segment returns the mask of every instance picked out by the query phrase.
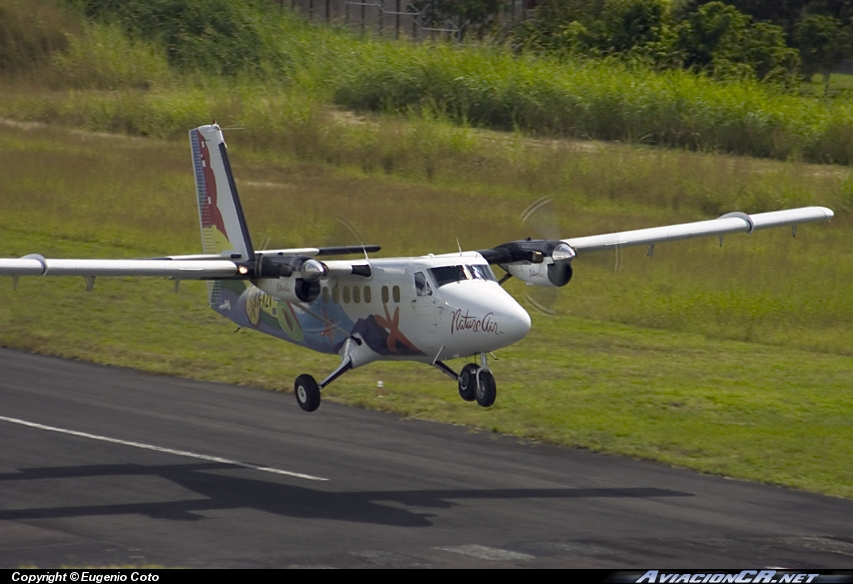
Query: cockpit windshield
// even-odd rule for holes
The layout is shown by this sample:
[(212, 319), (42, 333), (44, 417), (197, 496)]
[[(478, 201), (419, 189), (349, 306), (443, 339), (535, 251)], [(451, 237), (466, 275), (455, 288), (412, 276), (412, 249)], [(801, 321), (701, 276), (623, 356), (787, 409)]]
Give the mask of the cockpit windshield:
[(464, 265), (446, 266), (428, 269), (437, 287), (443, 286), (447, 284), (467, 280), (479, 280), (496, 281), (496, 278), (488, 265), (476, 264), (478, 265)]

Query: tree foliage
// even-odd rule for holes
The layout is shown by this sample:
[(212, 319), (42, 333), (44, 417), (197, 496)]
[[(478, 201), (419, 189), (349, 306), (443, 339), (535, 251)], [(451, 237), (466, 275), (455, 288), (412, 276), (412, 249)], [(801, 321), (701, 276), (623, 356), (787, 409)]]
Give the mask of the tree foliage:
[(819, 14), (813, 14), (807, 16), (798, 22), (794, 30), (794, 35), (802, 57), (803, 65), (803, 71), (807, 74), (820, 73), (824, 74), (825, 82), (828, 86), (829, 76), (832, 68), (850, 54), (851, 48), (851, 35), (849, 27), (844, 27), (841, 21), (835, 18)]
[(286, 58), (277, 47), (274, 30), (264, 24), (264, 14), (271, 9), (270, 3), (259, 0), (245, 0), (238, 2), (230, 0), (70, 0), (80, 6), (87, 17), (117, 23), (129, 35), (163, 42), (167, 48), (170, 64), (186, 69), (196, 69), (228, 75), (277, 69), (285, 65)]
[(710, 72), (719, 77), (729, 77), (754, 76), (759, 79), (792, 83), (799, 64), (797, 52), (786, 45), (784, 33), (780, 27), (765, 23), (753, 23), (751, 17), (740, 12), (735, 7), (716, 1), (704, 4), (688, 14), (678, 26), (678, 42), (685, 59), (684, 66)]
[(501, 9), (509, 0), (416, 0), (409, 5), (410, 10), (418, 12), (421, 25), (431, 28), (442, 29), (455, 29), (457, 37), (461, 39), (471, 34), (481, 38), (497, 26)]
[(797, 51), (787, 46), (785, 32), (780, 26), (756, 21), (750, 16), (723, 2), (673, 2), (669, 0), (547, 0), (538, 7), (534, 18), (513, 31), (514, 45), (535, 51), (578, 56), (611, 56), (662, 68), (687, 68), (721, 77), (749, 77), (792, 85), (800, 62)]

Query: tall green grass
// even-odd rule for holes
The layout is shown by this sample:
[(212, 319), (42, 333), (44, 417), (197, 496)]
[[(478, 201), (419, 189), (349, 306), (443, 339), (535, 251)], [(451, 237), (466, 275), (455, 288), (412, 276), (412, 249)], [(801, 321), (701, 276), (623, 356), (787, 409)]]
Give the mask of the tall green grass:
[(27, 76), (30, 70), (44, 64), (53, 54), (66, 50), (68, 45), (67, 35), (76, 29), (80, 22), (79, 18), (61, 9), (52, 0), (3, 0), (0, 4), (0, 74), (7, 76), (12, 75)]
[[(853, 164), (853, 102), (844, 98), (827, 101), (790, 95), (756, 82), (719, 82), (683, 71), (657, 72), (609, 61), (568, 62), (515, 54), (502, 47), (398, 42), (354, 35), (344, 30), (310, 24), (291, 13), (263, 2), (209, 4), (198, 0), (161, 0), (129, 3), (104, 0), (77, 0), (77, 25), (66, 24), (70, 13), (55, 8), (56, 17), (41, 20), (47, 37), (65, 40), (54, 48), (47, 48), (29, 82), (52, 88), (109, 89), (117, 93), (52, 97), (30, 104), (31, 95), (2, 107), (5, 115), (84, 124), (89, 127), (169, 136), (226, 111), (230, 124), (249, 127), (274, 142), (273, 129), (288, 130), (326, 105), (404, 115), (436, 115), (459, 125), (517, 131), (538, 136), (586, 138), (825, 163)], [(195, 121), (187, 125), (184, 113), (164, 114), (158, 102), (192, 113)], [(25, 19), (9, 25), (22, 38)], [(21, 59), (10, 52), (9, 63)], [(2, 0), (17, 7), (19, 0)]]
[(463, 48), (448, 46), (420, 46), (386, 60), (372, 60), (352, 69), (335, 91), (336, 102), (348, 107), (381, 111), (403, 111), (409, 108), (439, 110), (458, 122), (504, 130), (516, 128), (532, 134), (613, 140), (786, 159), (790, 158), (847, 164), (853, 162), (853, 103), (846, 100), (826, 102), (787, 95), (756, 82), (719, 82), (684, 71), (657, 72), (640, 68), (628, 68), (616, 62), (591, 61), (575, 63), (515, 56), (496, 48)]

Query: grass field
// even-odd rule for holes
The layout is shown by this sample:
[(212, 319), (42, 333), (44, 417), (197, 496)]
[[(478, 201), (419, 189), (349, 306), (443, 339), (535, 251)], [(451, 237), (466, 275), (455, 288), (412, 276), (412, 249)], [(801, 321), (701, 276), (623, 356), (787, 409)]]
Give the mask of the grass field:
[(853, 75), (846, 73), (834, 73), (830, 75), (830, 84), (827, 92), (825, 86), (823, 76), (818, 74), (804, 80), (800, 88), (801, 95), (822, 98), (827, 97), (835, 99), (839, 98), (850, 99), (853, 95)]
[[(848, 205), (851, 181), (849, 169), (583, 142), (535, 141), (516, 135), (481, 132), (436, 122), (354, 118), (333, 111), (302, 128), (319, 145), (326, 133), (361, 146), (339, 149), (340, 158), (300, 157), (290, 147), (275, 151), (234, 130), (231, 156), (253, 237), (277, 245), (315, 245), (335, 238), (334, 215), (343, 215), (358, 227), (367, 242), (384, 244), (383, 255), (453, 251), (458, 237), (464, 248), (477, 249), (527, 235), (517, 218), (529, 202), (545, 193), (554, 196), (565, 236), (700, 219), (737, 208), (749, 211), (811, 203), (835, 207), (839, 214), (831, 225), (802, 226), (794, 240), (786, 229), (727, 238), (721, 250), (716, 240), (659, 246), (650, 260), (641, 249), (624, 251), (618, 272), (612, 255), (577, 260), (575, 280), (560, 293), (556, 319), (533, 314), (534, 328), (527, 339), (497, 355), (498, 404), (487, 411), (461, 402), (451, 381), (421, 365), (379, 363), (351, 372), (328, 388), (327, 399), (534, 439), (651, 459), (711, 472), (852, 498), (853, 378), (853, 244)], [(199, 251), (199, 238), (188, 150), (184, 140), (171, 142), (4, 122), (0, 128), (0, 255), (8, 258), (35, 252), (54, 257), (135, 257)], [(7, 280), (0, 281), (0, 344), (154, 372), (290, 391), (293, 378), (304, 371), (319, 375), (336, 367), (336, 361), (248, 331), (239, 331), (205, 307), (203, 284), (184, 282), (176, 295), (170, 281), (99, 278), (92, 293), (86, 293), (82, 280), (22, 278), (15, 293)], [(379, 144), (405, 152), (402, 167), (386, 171)], [(376, 396), (376, 381), (384, 381), (387, 395)], [(521, 298), (525, 289), (512, 282), (510, 291)]]

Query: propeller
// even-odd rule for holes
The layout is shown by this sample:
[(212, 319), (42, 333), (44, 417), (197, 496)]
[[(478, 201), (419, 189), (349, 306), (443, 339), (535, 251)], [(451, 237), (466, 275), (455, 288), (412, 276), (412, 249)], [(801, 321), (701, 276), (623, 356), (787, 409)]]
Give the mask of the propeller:
[(535, 201), (525, 209), (520, 218), (523, 225), (543, 237), (536, 239), (529, 237), (523, 240), (510, 241), (492, 248), (478, 251), (490, 264), (497, 264), (508, 273), (500, 282), (501, 284), (512, 276), (522, 280), (530, 286), (525, 293), (526, 302), (536, 311), (548, 315), (555, 315), (556, 288), (561, 288), (569, 283), (573, 274), (572, 262), (576, 256), (576, 251), (565, 242), (561, 240), (552, 202), (546, 197)]
[(365, 259), (369, 259), (367, 253), (363, 238), (356, 228), (342, 216), (335, 216), (337, 225), (331, 237), (333, 242), (332, 245), (339, 245), (344, 246), (353, 244), (353, 237), (357, 244), (364, 248)]
[[(556, 220), (555, 210), (552, 200), (548, 197), (542, 197), (529, 205), (522, 213), (520, 217), (522, 225), (532, 230), (539, 239), (554, 240), (561, 240), (560, 230)], [(527, 304), (538, 313), (548, 316), (554, 316), (558, 313), (554, 309), (560, 288), (546, 287), (528, 284), (525, 288), (524, 298)]]
[[(521, 223), (540, 238), (506, 243), (491, 250), (484, 250), (484, 256), (492, 263), (497, 263), (510, 273), (505, 277), (515, 276), (527, 282), (524, 298), (532, 309), (542, 314), (552, 316), (556, 314), (555, 307), (559, 292), (558, 288), (567, 285), (573, 274), (572, 263), (576, 255), (576, 251), (563, 242), (553, 202), (549, 197), (542, 197), (529, 205), (520, 215)], [(612, 263), (607, 254), (590, 253), (589, 262), (585, 260), (584, 264), (597, 265), (603, 268), (610, 264), (614, 272), (620, 271), (622, 264), (621, 246), (615, 246), (615, 263)]]

